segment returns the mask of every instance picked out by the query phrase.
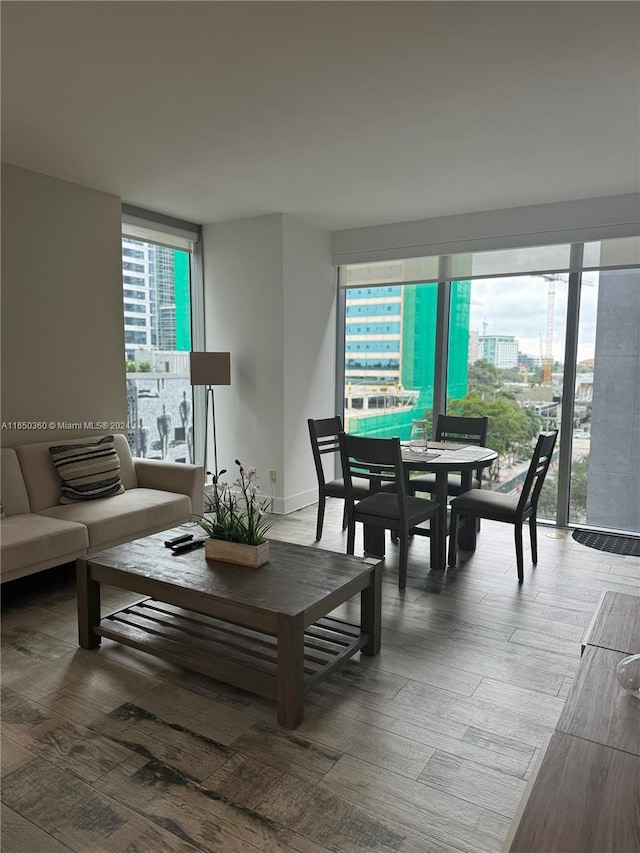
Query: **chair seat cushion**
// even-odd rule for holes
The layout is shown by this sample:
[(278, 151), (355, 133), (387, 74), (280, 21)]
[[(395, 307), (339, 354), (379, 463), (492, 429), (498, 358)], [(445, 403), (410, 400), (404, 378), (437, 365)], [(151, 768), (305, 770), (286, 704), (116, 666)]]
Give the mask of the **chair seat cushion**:
[(488, 490), (472, 489), (451, 501), (450, 507), (461, 515), (473, 515), (492, 520), (514, 522), (519, 499), (518, 495), (508, 495)]
[[(325, 484), (324, 492), (327, 496), (345, 498), (345, 489), (344, 480), (341, 478), (330, 481)], [(370, 492), (369, 479), (353, 477), (353, 485), (354, 495), (357, 501), (368, 496)], [(395, 492), (395, 483), (390, 482), (382, 485), (381, 491), (386, 492)]]
[[(392, 493), (378, 492), (363, 499), (355, 505), (354, 516), (358, 521), (374, 523), (382, 519), (399, 520), (400, 516), (398, 497)], [(406, 512), (410, 527), (434, 515), (438, 505), (435, 501), (408, 496), (406, 500)]]
[[(436, 489), (436, 474), (428, 473), (409, 479), (409, 487), (412, 493), (419, 492), (434, 494)], [(447, 480), (447, 494), (452, 495), (462, 495), (467, 489), (463, 487), (461, 474), (449, 473)], [(473, 477), (471, 481), (471, 489), (480, 489), (480, 482), (477, 478)]]

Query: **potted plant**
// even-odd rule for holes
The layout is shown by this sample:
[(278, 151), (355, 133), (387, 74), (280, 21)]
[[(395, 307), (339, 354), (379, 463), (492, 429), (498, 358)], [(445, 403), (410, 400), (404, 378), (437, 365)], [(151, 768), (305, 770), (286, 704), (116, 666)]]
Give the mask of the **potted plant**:
[(208, 537), (205, 542), (205, 558), (254, 567), (262, 566), (269, 561), (269, 544), (265, 534), (271, 526), (265, 515), (270, 507), (270, 500), (257, 498), (256, 468), (245, 469), (239, 460), (235, 460), (240, 472), (233, 488), (221, 479), (226, 470), (216, 473), (213, 478), (213, 492), (206, 497), (210, 500), (210, 511), (204, 515), (193, 516), (193, 520), (204, 530)]

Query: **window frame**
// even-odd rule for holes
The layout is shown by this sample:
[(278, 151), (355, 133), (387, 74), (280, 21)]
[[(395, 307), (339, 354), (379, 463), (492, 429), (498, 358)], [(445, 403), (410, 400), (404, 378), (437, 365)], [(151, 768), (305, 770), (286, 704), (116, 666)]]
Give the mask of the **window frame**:
[[(563, 391), (560, 422), (561, 435), (571, 436), (576, 395), (576, 387), (581, 282), (585, 272), (603, 269), (632, 269), (640, 266), (640, 237), (631, 235), (618, 238), (608, 236), (599, 241), (592, 236), (587, 240), (568, 244), (568, 259), (561, 269), (518, 270), (499, 273), (463, 274), (458, 270), (460, 255), (424, 256), (433, 270), (433, 260), (437, 260), (437, 279), (432, 276), (419, 279), (386, 281), (348, 284), (347, 268), (368, 264), (363, 260), (338, 266), (337, 284), (338, 296), (336, 349), (336, 412), (344, 416), (345, 367), (346, 360), (347, 294), (350, 289), (366, 289), (370, 291), (391, 286), (405, 287), (438, 282), (433, 403), (433, 418), (446, 413), (446, 397), (448, 366), (448, 351), (452, 281), (507, 277), (515, 275), (538, 275), (568, 273), (567, 311), (564, 346)], [(570, 499), (572, 452), (572, 439), (559, 444), (558, 485), (554, 526), (565, 528), (584, 526), (570, 522)], [(601, 242), (601, 257), (598, 264), (590, 260), (585, 264), (585, 247), (589, 248)], [(541, 250), (557, 248), (557, 244), (542, 244), (521, 249)], [(375, 256), (370, 263), (383, 265), (388, 263)], [(421, 261), (413, 257), (405, 260)], [(516, 253), (518, 248), (508, 247)]]

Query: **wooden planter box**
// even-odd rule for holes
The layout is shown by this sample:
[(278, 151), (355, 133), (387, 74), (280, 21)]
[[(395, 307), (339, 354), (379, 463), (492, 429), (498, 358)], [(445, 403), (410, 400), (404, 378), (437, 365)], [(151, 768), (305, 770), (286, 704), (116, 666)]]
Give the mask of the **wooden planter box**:
[(256, 568), (269, 562), (269, 541), (256, 546), (215, 539), (207, 538), (205, 542), (205, 555), (206, 559), (236, 564)]

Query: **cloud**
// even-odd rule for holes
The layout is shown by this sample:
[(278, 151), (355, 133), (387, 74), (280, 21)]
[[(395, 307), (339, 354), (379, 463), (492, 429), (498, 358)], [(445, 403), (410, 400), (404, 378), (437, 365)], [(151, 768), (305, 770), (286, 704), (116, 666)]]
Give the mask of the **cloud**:
[[(546, 348), (549, 295), (549, 282), (539, 275), (476, 280), (471, 282), (471, 296), (470, 329), (489, 335), (512, 335), (518, 339), (520, 350), (526, 354), (538, 358), (544, 355)], [(593, 275), (592, 286), (582, 286), (578, 351), (578, 361), (594, 356), (597, 295), (597, 276)], [(567, 281), (554, 281), (555, 287), (552, 350), (554, 360), (564, 362), (568, 287)]]

